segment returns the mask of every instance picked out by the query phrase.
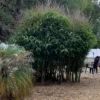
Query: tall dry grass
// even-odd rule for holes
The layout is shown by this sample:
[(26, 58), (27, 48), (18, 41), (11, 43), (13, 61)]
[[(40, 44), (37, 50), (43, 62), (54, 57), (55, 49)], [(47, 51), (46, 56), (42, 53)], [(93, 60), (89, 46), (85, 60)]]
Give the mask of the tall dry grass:
[(32, 86), (33, 88), (33, 83), (32, 79), (33, 77), (31, 71), (30, 73), (30, 68), (32, 72), (32, 68), (30, 63), (34, 62), (34, 60), (32, 56), (32, 53), (30, 52), (28, 52), (21, 48), (21, 47), (10, 46), (6, 49), (0, 48), (0, 100), (23, 100), (23, 99), (31, 94)]
[(85, 24), (90, 23), (89, 18), (90, 17), (86, 17), (82, 10), (78, 9), (77, 10), (73, 12), (67, 7), (66, 8), (63, 6), (62, 6), (58, 3), (56, 1), (46, 0), (45, 3), (41, 3), (43, 4), (39, 3), (33, 8), (34, 10), (32, 11), (36, 10), (40, 10), (39, 11), (43, 12), (47, 10), (51, 10), (50, 9), (55, 11), (58, 12), (64, 16), (68, 18), (74, 23), (81, 23)]

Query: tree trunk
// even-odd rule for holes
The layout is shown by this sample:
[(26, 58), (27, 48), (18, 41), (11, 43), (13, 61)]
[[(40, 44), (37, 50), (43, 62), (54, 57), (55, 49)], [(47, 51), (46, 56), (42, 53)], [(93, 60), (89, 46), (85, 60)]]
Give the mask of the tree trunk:
[(74, 73), (72, 71), (72, 82), (76, 81), (74, 79)]
[(16, 0), (16, 2), (15, 9), (13, 14), (14, 22), (14, 26), (16, 26), (16, 25), (19, 20), (21, 13), (22, 6), (23, 2), (23, 0)]
[(44, 84), (45, 76), (44, 66), (44, 62), (43, 60), (42, 71), (41, 82), (43, 84)]

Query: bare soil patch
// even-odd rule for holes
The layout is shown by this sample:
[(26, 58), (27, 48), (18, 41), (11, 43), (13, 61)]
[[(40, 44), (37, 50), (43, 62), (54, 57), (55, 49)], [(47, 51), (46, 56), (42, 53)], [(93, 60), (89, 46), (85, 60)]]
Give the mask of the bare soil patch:
[(69, 83), (63, 83), (60, 85), (56, 85), (40, 86), (35, 86), (34, 90), (33, 91), (32, 100), (100, 100), (100, 74), (93, 74), (95, 75), (91, 74), (87, 73), (88, 74), (83, 73), (81, 77), (81, 82), (79, 83), (73, 83), (67, 84)]

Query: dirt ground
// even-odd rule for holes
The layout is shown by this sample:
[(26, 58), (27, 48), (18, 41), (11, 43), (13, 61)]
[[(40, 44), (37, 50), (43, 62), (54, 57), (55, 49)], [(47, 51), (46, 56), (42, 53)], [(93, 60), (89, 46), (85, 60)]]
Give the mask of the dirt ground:
[(70, 83), (72, 84), (62, 83), (61, 85), (57, 85), (43, 86), (35, 86), (32, 97), (33, 99), (31, 100), (100, 100), (100, 74), (93, 74), (95, 75), (87, 73), (85, 74), (84, 72), (81, 77), (81, 82), (79, 83)]

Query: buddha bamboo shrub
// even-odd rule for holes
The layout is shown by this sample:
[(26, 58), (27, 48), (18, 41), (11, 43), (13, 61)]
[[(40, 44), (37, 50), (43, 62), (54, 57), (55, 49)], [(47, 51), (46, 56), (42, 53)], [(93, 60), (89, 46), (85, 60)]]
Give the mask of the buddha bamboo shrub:
[(19, 24), (19, 27), (17, 28), (16, 35), (13, 36), (10, 40), (10, 41), (25, 47), (25, 49), (31, 51), (34, 55), (35, 62), (33, 67), (37, 72), (37, 79), (43, 83), (49, 81), (50, 81), (57, 82), (55, 81), (61, 82), (65, 80), (67, 81), (70, 80), (74, 82), (76, 82), (80, 81), (80, 78), (81, 70), (85, 57), (87, 54), (89, 50), (93, 45), (95, 42), (95, 38), (92, 33), (91, 28), (89, 25), (90, 24), (82, 23), (78, 23), (76, 22), (74, 23), (70, 20), (64, 15), (63, 15), (58, 12), (51, 9), (47, 10), (43, 11), (45, 12), (41, 12), (37, 10), (36, 11), (36, 12), (31, 10)]

